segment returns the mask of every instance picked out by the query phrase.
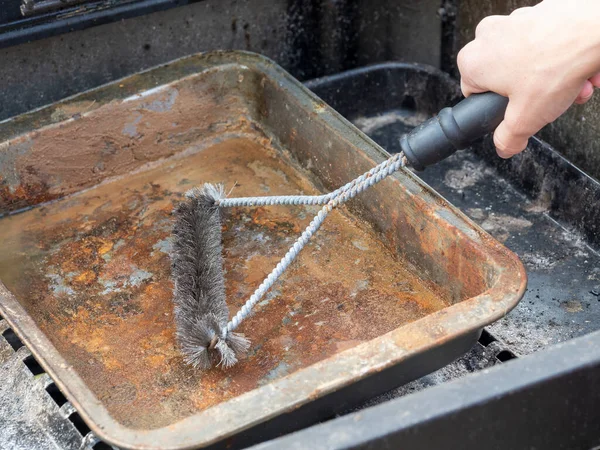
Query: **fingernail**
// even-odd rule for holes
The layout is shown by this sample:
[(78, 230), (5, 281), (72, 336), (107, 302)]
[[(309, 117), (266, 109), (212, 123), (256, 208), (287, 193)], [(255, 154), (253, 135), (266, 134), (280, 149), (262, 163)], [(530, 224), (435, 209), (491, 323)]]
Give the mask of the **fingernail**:
[(508, 159), (513, 156), (513, 155), (505, 151), (498, 149), (496, 149), (499, 157), (504, 159)]
[(577, 98), (575, 103), (579, 104), (581, 105), (587, 103), (593, 96), (593, 92), (591, 95), (584, 97)]

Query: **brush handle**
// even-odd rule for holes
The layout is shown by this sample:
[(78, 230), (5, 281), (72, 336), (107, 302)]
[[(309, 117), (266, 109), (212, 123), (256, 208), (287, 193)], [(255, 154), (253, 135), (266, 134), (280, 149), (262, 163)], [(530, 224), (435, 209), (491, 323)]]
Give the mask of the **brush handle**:
[(495, 130), (503, 120), (509, 99), (493, 92), (478, 94), (473, 94), (453, 107), (443, 108), (438, 115), (418, 126), (408, 134), (403, 136), (400, 141), (402, 149), (411, 166), (420, 171), (450, 156), (458, 150), (466, 148), (476, 140)]

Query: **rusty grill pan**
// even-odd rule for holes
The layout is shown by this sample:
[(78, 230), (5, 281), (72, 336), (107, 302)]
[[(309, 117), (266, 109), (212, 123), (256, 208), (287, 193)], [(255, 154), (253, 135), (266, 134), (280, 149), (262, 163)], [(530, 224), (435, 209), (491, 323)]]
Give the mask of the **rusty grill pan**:
[[(331, 217), (294, 266), (242, 328), (254, 341), (248, 357), (231, 370), (200, 374), (184, 365), (174, 339), (168, 253), (172, 206), (191, 185), (224, 180), (239, 196), (322, 192), (333, 189), (385, 159), (385, 152), (271, 61), (257, 55), (240, 52), (218, 52), (181, 59), (0, 124), (0, 211), (6, 215), (0, 220), (0, 311), (97, 434), (118, 447), (177, 449), (217, 444), (237, 447), (312, 423), (449, 363), (474, 343), (482, 328), (513, 309), (525, 291), (526, 276), (519, 259), (406, 170), (361, 195)], [(239, 307), (315, 213), (308, 206), (232, 210), (223, 227), (229, 308)]]

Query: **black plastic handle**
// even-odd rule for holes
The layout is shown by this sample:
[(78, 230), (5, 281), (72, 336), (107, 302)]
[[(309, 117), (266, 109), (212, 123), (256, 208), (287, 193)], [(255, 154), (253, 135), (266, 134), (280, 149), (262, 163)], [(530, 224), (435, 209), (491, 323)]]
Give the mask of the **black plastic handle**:
[(411, 166), (420, 171), (450, 156), (458, 150), (466, 148), (473, 142), (491, 132), (502, 122), (509, 99), (493, 92), (478, 94), (473, 94), (453, 107), (442, 109), (437, 116), (425, 122), (417, 127), (408, 134), (403, 136), (400, 141), (402, 149)]

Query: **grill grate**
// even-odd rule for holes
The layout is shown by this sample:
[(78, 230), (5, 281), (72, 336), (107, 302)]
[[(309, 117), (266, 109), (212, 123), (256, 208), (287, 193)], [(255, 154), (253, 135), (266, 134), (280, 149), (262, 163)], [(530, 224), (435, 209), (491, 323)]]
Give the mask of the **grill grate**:
[[(382, 396), (375, 398), (360, 408), (372, 406), (397, 397), (421, 390), (429, 386), (455, 378), (457, 374), (464, 375), (517, 357), (509, 349), (488, 331), (484, 329), (478, 343), (469, 353), (455, 362), (435, 373), (415, 381)], [(48, 376), (45, 388), (46, 393), (52, 400), (59, 412), (64, 424), (68, 424), (76, 430), (80, 438), (79, 449), (88, 450), (118, 450), (117, 448), (99, 439), (89, 428), (71, 403), (66, 398), (53, 381)], [(4, 324), (6, 328), (2, 335), (16, 353), (23, 345), (12, 329), (8, 328), (5, 321), (0, 317), (0, 330)], [(33, 377), (46, 373), (34, 357), (27, 351), (21, 361), (27, 368)], [(35, 420), (36, 416), (32, 416), (30, 420)], [(486, 353), (484, 349), (492, 350)], [(476, 360), (475, 365), (471, 360)]]
[[(117, 449), (94, 435), (76, 410), (46, 373), (41, 366), (2, 317), (0, 315), (0, 329), (2, 336), (0, 340), (0, 373), (8, 372), (7, 392), (2, 396), (4, 401), (0, 400), (0, 409), (4, 414), (0, 415), (0, 444), (10, 444), (11, 448), (33, 450), (40, 448), (56, 448), (65, 449), (96, 450)], [(5, 435), (1, 430), (10, 428), (2, 425), (3, 420), (19, 420), (24, 431), (30, 431), (37, 428), (36, 424), (44, 424), (37, 436), (28, 436), (24, 439), (14, 435)], [(19, 417), (7, 413), (5, 402), (23, 403), (19, 408)], [(20, 392), (29, 392), (31, 398), (27, 399)], [(33, 439), (37, 444), (31, 448), (28, 442)], [(25, 367), (26, 371), (18, 370), (18, 366)], [(53, 402), (48, 408), (48, 398)], [(10, 398), (11, 392), (17, 394)]]

